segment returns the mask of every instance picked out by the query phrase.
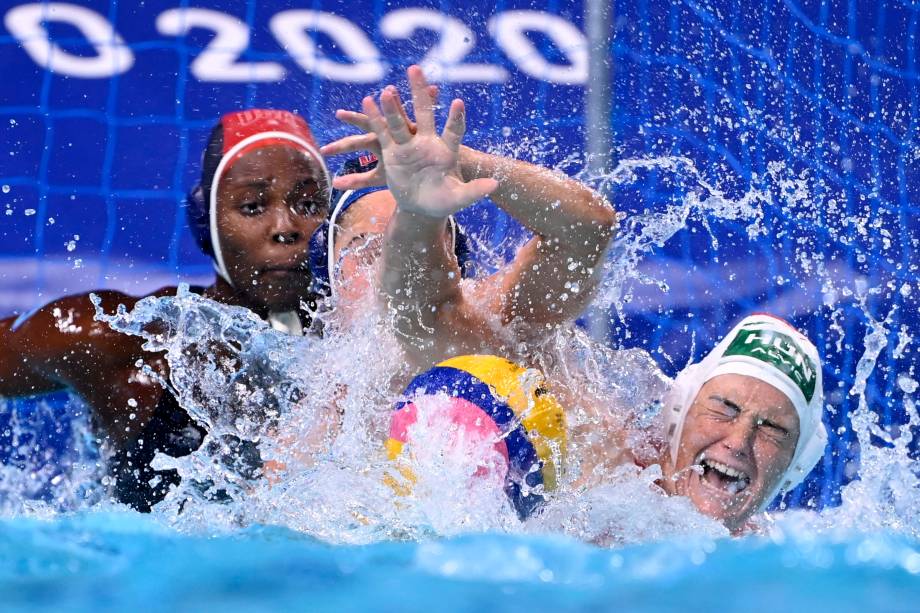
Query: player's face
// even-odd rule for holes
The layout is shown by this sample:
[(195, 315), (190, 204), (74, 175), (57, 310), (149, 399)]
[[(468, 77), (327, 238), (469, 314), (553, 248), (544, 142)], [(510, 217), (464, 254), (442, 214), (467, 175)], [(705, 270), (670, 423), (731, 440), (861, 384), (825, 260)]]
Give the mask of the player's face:
[[(389, 191), (383, 190), (366, 194), (349, 207), (337, 222), (333, 252), (334, 269), (332, 273), (338, 299), (337, 309), (345, 311), (353, 310), (360, 311), (362, 306), (371, 295), (379, 269), (376, 265), (382, 255), (387, 227), (397, 208), (396, 201)], [(445, 230), (444, 241), (453, 241), (450, 232)]]
[(308, 245), (313, 232), (322, 224), (328, 210), (328, 187), (320, 164), (299, 150), (283, 145), (265, 147), (249, 152), (231, 165), (217, 186), (217, 222), (224, 262), (235, 289), (255, 305), (271, 311), (293, 310), (308, 296), (312, 278), (309, 266)]
[(690, 408), (682, 431), (676, 464), (674, 488), (677, 494), (688, 496), (701, 512), (721, 521), (732, 530), (739, 529), (772, 492), (792, 459), (799, 435), (799, 419), (791, 401), (775, 387), (756, 378), (735, 374), (716, 376), (703, 386)]
[(339, 219), (335, 234), (335, 244), (333, 248), (333, 262), (335, 262), (332, 281), (335, 285), (339, 306), (346, 309), (359, 304), (367, 298), (374, 284), (375, 264), (382, 254), (384, 238), (387, 226), (396, 209), (396, 203), (389, 191), (384, 190), (367, 194), (351, 205)]

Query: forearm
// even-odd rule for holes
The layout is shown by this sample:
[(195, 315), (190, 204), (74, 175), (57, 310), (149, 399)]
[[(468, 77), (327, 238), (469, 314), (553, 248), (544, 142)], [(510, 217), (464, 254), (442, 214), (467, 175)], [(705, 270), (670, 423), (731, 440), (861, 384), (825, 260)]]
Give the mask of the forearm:
[(503, 318), (509, 321), (517, 318), (533, 324), (555, 324), (567, 321), (577, 316), (592, 297), (599, 274), (599, 267), (616, 227), (616, 215), (606, 199), (586, 186), (562, 174), (524, 162), (463, 148), (461, 152), (461, 168), (466, 179), (487, 175), (497, 179), (499, 186), (490, 196), (506, 212), (535, 233), (536, 238), (519, 250), (513, 263), (502, 274), (501, 282), (506, 296)]
[(525, 162), (461, 147), (460, 153), (461, 169), (465, 181), (488, 176), (497, 179), (499, 186), (489, 197), (506, 212), (540, 237), (559, 240), (561, 244), (588, 254), (596, 254), (604, 250), (616, 227), (615, 211), (604, 197), (581, 183), (563, 174)]
[(381, 292), (388, 305), (404, 315), (401, 319), (424, 324), (434, 319), (437, 309), (458, 295), (460, 274), (455, 257), (446, 238), (446, 218), (433, 217), (402, 210), (398, 207), (389, 223), (383, 253), (383, 267), (381, 279)]

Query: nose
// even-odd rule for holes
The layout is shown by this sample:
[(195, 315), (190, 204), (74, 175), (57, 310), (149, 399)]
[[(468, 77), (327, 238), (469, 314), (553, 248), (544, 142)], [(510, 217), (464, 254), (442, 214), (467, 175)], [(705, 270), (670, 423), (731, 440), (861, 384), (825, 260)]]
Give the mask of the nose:
[(303, 217), (298, 215), (288, 206), (278, 206), (274, 208), (275, 212), (270, 230), (272, 242), (284, 245), (295, 245), (301, 243), (304, 239), (306, 235), (306, 221)]
[(294, 244), (300, 241), (302, 233), (296, 230), (289, 231), (280, 231), (273, 233), (272, 238), (273, 241), (280, 244)]
[(756, 425), (752, 419), (737, 419), (731, 424), (730, 428), (722, 440), (722, 445), (736, 457), (743, 458), (751, 457), (753, 441), (756, 430)]

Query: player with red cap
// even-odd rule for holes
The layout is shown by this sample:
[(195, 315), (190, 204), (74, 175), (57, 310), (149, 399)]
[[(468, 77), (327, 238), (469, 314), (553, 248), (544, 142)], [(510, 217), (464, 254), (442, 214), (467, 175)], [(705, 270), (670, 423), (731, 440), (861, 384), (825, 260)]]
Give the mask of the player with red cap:
[[(193, 290), (217, 301), (250, 309), (277, 329), (294, 334), (309, 332), (312, 324), (308, 310), (301, 306), (316, 297), (309, 265), (309, 239), (324, 222), (328, 212), (330, 177), (305, 119), (287, 111), (254, 109), (225, 114), (211, 132), (203, 158), (201, 183), (190, 193), (187, 210), (191, 227), (200, 246), (213, 260), (218, 276), (210, 286)], [(35, 311), (0, 322), (0, 396), (34, 395), (69, 388), (83, 398), (91, 408), (93, 424), (111, 454), (110, 465), (116, 498), (144, 512), (161, 499), (179, 479), (176, 471), (156, 471), (149, 465), (158, 451), (173, 456), (187, 455), (199, 447), (206, 431), (191, 419), (169, 392), (143, 370), (146, 365), (161, 377), (168, 378), (168, 366), (162, 355), (144, 351), (141, 339), (118, 333), (96, 319), (89, 292), (58, 299)], [(140, 298), (114, 291), (96, 291), (104, 311), (111, 313), (121, 304), (130, 309)], [(261, 464), (256, 446), (237, 440), (235, 454), (247, 458), (248, 472), (257, 475)], [(167, 286), (152, 295), (175, 295), (176, 288)]]

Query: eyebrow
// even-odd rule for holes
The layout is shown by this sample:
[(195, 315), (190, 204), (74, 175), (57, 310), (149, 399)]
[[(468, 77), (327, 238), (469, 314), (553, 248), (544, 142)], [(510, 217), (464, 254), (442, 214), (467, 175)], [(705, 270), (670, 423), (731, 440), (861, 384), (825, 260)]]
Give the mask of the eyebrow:
[(234, 188), (245, 189), (253, 188), (262, 189), (266, 189), (271, 183), (271, 179), (260, 177), (249, 179), (245, 178), (230, 182), (230, 187)]

